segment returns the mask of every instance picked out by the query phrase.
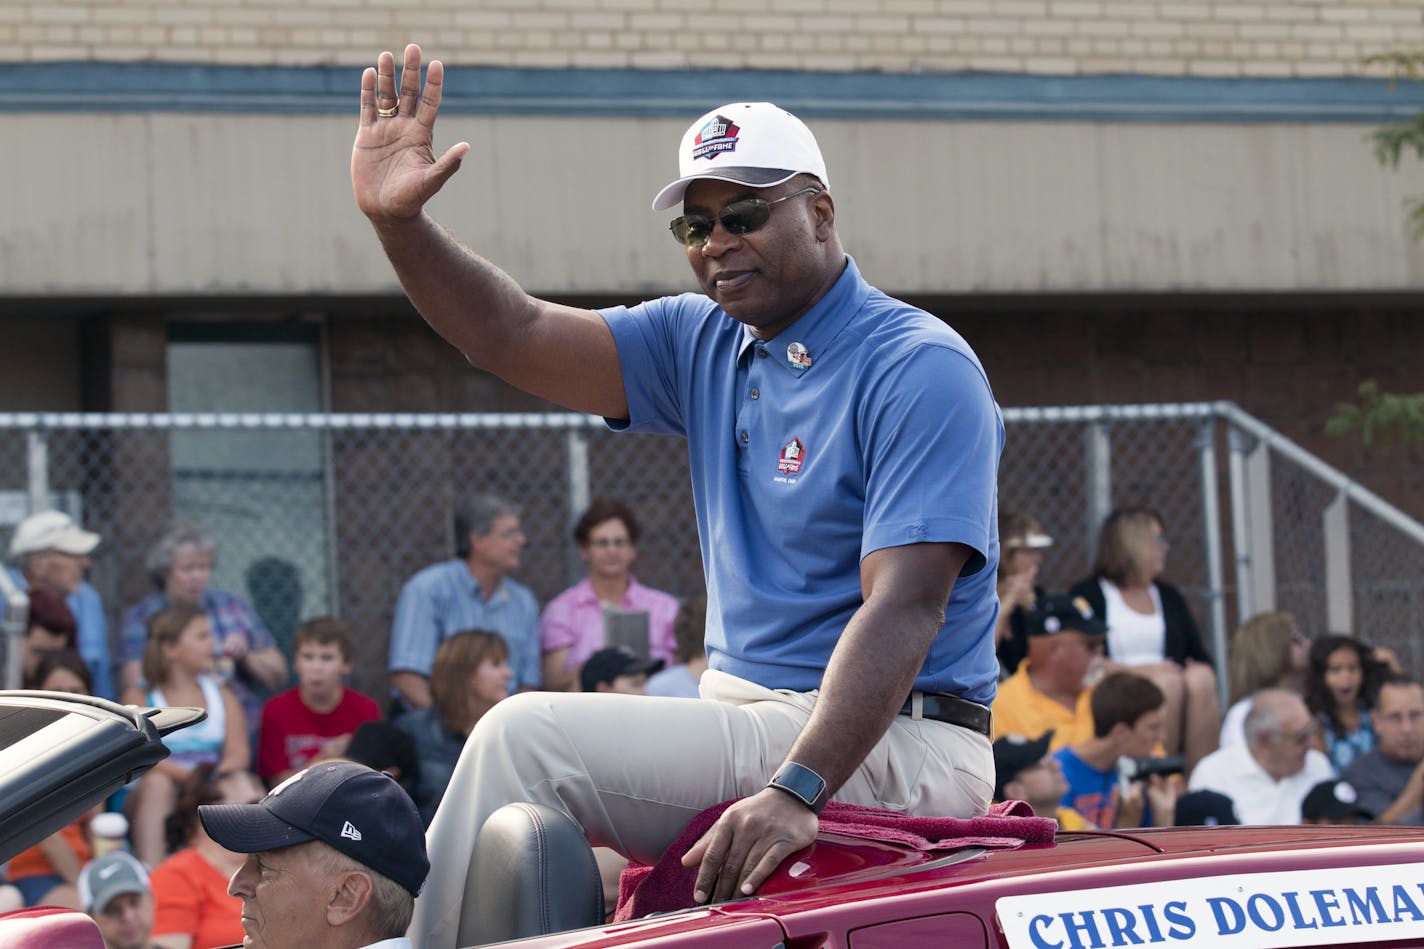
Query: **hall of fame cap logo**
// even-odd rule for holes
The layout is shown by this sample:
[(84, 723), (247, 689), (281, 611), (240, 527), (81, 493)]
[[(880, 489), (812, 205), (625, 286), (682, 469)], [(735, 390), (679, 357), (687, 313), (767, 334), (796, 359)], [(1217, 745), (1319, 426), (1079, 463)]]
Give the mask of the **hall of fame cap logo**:
[(741, 129), (728, 118), (718, 115), (705, 124), (693, 140), (692, 159), (705, 158), (711, 160), (724, 153), (734, 152)]
[(800, 472), (805, 460), (805, 450), (803, 442), (798, 438), (793, 437), (782, 448), (778, 459), (777, 470), (782, 474), (795, 474)]

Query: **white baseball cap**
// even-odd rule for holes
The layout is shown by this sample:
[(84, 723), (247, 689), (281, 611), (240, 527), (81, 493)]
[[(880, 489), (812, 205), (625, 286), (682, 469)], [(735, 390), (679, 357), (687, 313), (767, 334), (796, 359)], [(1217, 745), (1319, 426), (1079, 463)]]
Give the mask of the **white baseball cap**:
[(765, 188), (780, 184), (801, 173), (813, 174), (828, 188), (829, 182), (821, 152), (811, 131), (799, 118), (771, 103), (730, 103), (713, 110), (692, 123), (682, 138), (678, 152), (680, 177), (663, 188), (654, 199), (653, 210), (665, 210), (681, 203), (687, 186), (694, 180), (709, 178)]
[(90, 554), (102, 539), (99, 534), (83, 530), (66, 514), (59, 511), (50, 510), (34, 514), (24, 520), (17, 526), (10, 545), (10, 556), (17, 556), (51, 550), (66, 554), (80, 556)]

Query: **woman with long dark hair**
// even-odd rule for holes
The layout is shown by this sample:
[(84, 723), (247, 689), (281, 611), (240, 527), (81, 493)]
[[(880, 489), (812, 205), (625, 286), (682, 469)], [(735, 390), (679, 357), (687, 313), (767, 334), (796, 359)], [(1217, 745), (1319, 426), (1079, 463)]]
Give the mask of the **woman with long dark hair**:
[(1337, 770), (1341, 770), (1355, 758), (1373, 750), (1376, 743), (1369, 712), (1373, 708), (1381, 682), (1390, 669), (1390, 664), (1362, 641), (1346, 635), (1328, 633), (1312, 642), (1305, 684), (1306, 704), (1320, 725), (1321, 748), (1330, 758)]

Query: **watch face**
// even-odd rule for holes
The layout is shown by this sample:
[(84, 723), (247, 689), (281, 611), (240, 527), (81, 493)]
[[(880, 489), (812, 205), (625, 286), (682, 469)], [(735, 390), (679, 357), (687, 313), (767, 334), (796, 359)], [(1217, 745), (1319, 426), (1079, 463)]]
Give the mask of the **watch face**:
[(814, 811), (819, 812), (825, 802), (826, 783), (820, 776), (810, 769), (794, 763), (787, 763), (780, 768), (772, 780), (771, 784), (799, 798)]

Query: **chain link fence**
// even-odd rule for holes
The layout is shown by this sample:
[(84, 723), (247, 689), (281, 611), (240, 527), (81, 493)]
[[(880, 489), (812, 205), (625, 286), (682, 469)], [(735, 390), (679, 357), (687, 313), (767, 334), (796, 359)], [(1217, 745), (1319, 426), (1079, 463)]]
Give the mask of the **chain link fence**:
[[(122, 611), (152, 590), (142, 564), (148, 549), (175, 520), (208, 529), (220, 542), (212, 586), (248, 597), (285, 648), (297, 623), (320, 614), (340, 615), (359, 641), (354, 685), (375, 696), (386, 691), (385, 655), (392, 612), (402, 583), (417, 569), (452, 555), (451, 509), (456, 496), (492, 492), (520, 504), (529, 541), (518, 576), (543, 602), (584, 575), (570, 537), (571, 526), (591, 497), (612, 494), (630, 503), (644, 524), (635, 572), (644, 583), (684, 596), (702, 587), (701, 565), (684, 441), (670, 437), (612, 434), (596, 419), (574, 414), (444, 415), (0, 415), (0, 544), (7, 548), (14, 525), (32, 510), (58, 506), (104, 536), (89, 574), (108, 610), (113, 635)], [(1419, 672), (1420, 570), (1424, 563), (1424, 528), (1318, 463), (1230, 404), (1006, 409), (1007, 445), (1001, 469), (1000, 507), (1031, 512), (1057, 540), (1039, 578), (1048, 589), (1062, 589), (1089, 573), (1101, 519), (1116, 505), (1145, 503), (1160, 512), (1171, 546), (1167, 576), (1186, 593), (1219, 657), (1240, 617), (1267, 607), (1293, 611), (1308, 633), (1350, 629), (1395, 651)]]

